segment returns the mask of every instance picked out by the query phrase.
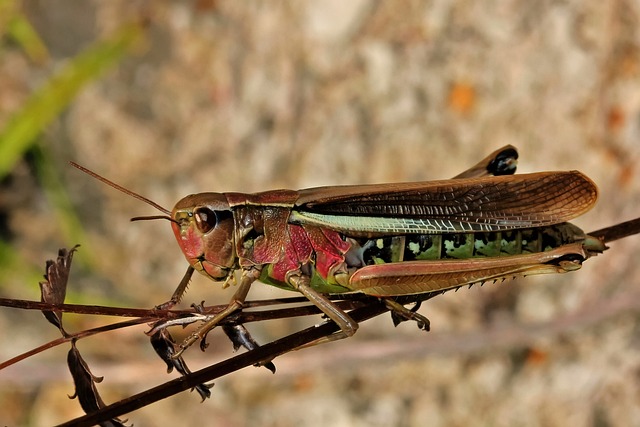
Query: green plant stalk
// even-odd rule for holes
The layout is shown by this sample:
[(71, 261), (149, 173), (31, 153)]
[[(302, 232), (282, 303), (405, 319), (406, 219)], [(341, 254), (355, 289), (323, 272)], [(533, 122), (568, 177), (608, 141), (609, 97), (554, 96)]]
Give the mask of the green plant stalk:
[(23, 108), (14, 115), (0, 133), (0, 179), (7, 175), (21, 157), (36, 141), (37, 136), (65, 109), (84, 86), (94, 80), (107, 68), (118, 62), (142, 36), (142, 26), (130, 24), (122, 27), (110, 39), (96, 43), (85, 51), (72, 59), (46, 82), (39, 90), (30, 96)]
[(49, 59), (49, 54), (44, 44), (26, 18), (22, 16), (16, 16), (8, 24), (8, 33), (21, 47), (28, 55), (31, 60), (39, 64), (45, 63)]

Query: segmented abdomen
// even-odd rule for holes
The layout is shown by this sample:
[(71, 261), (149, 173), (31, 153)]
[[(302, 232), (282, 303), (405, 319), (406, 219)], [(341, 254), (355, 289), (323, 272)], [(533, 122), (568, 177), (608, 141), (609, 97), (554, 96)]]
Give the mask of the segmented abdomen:
[(552, 249), (567, 244), (584, 240), (585, 234), (577, 227), (569, 223), (560, 223), (552, 226), (496, 232), (456, 233), (421, 235), (407, 235), (367, 239), (350, 239), (353, 244), (351, 253), (347, 255), (347, 262), (350, 266), (367, 265), (394, 262), (417, 260), (458, 259), (505, 256), (540, 252)]

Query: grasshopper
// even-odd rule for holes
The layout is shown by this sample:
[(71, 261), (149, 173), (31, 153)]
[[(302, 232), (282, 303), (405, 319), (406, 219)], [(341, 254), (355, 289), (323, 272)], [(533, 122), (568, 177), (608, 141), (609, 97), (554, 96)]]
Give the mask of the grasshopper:
[(322, 340), (329, 341), (352, 336), (359, 326), (348, 314), (327, 298), (327, 294), (362, 293), (381, 298), (400, 318), (417, 320), (421, 327), (428, 328), (428, 320), (393, 301), (392, 297), (442, 291), (476, 283), (533, 274), (560, 273), (578, 270), (584, 260), (607, 249), (602, 236), (588, 235), (568, 221), (586, 212), (597, 201), (597, 188), (591, 180), (578, 171), (546, 172), (514, 175), (518, 154), (514, 147), (506, 146), (492, 153), (473, 167), (450, 180), (389, 184), (333, 186), (295, 190), (276, 190), (250, 194), (233, 192), (219, 193), (208, 192), (189, 195), (178, 201), (171, 211), (74, 163), (76, 167), (102, 181), (153, 206), (164, 214), (160, 216), (138, 217), (132, 220), (164, 218), (170, 221), (175, 236), (189, 265), (185, 276), (169, 301), (161, 308), (170, 308), (181, 299), (194, 270), (223, 285), (238, 284), (237, 289), (226, 309), (208, 320), (182, 343), (176, 357), (192, 344), (200, 340), (224, 318), (241, 309), (251, 285), (257, 281), (302, 294), (340, 327), (340, 331)]

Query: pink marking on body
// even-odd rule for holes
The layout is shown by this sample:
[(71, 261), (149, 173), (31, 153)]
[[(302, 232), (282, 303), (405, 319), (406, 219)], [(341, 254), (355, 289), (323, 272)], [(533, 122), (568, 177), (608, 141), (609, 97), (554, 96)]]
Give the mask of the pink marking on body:
[(284, 254), (280, 261), (273, 264), (271, 277), (282, 282), (286, 282), (286, 274), (293, 271), (299, 270), (301, 266), (311, 261), (313, 253), (313, 247), (305, 231), (301, 226), (288, 224), (286, 228), (286, 235), (284, 239)]
[(344, 256), (351, 246), (350, 244), (342, 239), (340, 234), (334, 231), (312, 226), (305, 226), (305, 230), (313, 247), (313, 249), (316, 255), (315, 260), (315, 267), (317, 272), (326, 280), (345, 260)]

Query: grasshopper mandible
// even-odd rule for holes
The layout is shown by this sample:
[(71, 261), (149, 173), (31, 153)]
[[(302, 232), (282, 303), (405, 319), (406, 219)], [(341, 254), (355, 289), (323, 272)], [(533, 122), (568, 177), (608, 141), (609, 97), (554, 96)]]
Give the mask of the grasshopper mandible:
[(162, 212), (163, 216), (139, 217), (133, 219), (169, 219), (176, 238), (189, 264), (186, 274), (170, 300), (161, 306), (168, 309), (180, 300), (194, 269), (215, 281), (224, 281), (223, 288), (236, 281), (235, 271), (240, 271), (239, 286), (226, 309), (208, 321), (182, 343), (176, 357), (192, 344), (201, 339), (225, 317), (240, 309), (253, 282), (258, 281), (285, 289), (300, 292), (340, 327), (340, 331), (324, 340), (345, 338), (356, 333), (358, 324), (327, 298), (327, 294), (359, 292), (382, 298), (399, 316), (425, 323), (427, 319), (393, 302), (390, 297), (441, 291), (469, 284), (525, 275), (568, 272), (579, 269), (584, 260), (607, 249), (602, 238), (589, 236), (567, 221), (588, 211), (597, 200), (597, 188), (591, 180), (577, 171), (539, 173), (514, 175), (517, 156), (515, 147), (507, 146), (492, 153), (475, 166), (450, 180), (389, 184), (322, 187), (299, 190), (276, 190), (252, 194), (234, 193), (202, 193), (186, 196), (177, 203), (171, 212), (141, 196), (131, 192), (74, 163), (76, 167), (120, 190), (150, 204)]

